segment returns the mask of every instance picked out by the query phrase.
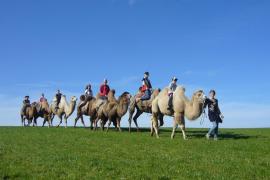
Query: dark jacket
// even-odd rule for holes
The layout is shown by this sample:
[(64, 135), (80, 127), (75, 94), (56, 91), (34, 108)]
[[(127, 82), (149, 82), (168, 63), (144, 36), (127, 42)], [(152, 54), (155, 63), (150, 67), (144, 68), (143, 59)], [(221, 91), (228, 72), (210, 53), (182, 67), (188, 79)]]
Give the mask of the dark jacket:
[(29, 105), (30, 104), (30, 100), (23, 100), (23, 104), (25, 105)]
[(212, 99), (207, 98), (204, 105), (204, 108), (208, 107), (208, 113), (209, 119), (211, 122), (215, 122), (214, 121), (222, 123), (222, 119), (220, 118), (221, 112), (219, 108), (218, 101), (219, 100), (215, 99), (211, 100)]
[(152, 86), (150, 80), (147, 78), (143, 78), (142, 82), (143, 80), (148, 89), (152, 89)]

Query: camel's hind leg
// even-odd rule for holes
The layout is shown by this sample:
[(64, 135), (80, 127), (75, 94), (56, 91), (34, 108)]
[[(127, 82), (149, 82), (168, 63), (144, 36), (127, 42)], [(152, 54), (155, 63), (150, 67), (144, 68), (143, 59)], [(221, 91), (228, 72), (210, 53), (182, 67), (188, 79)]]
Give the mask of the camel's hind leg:
[(158, 125), (158, 115), (155, 113), (154, 113), (151, 119), (152, 123), (152, 128), (155, 132), (157, 138), (159, 138)]
[(68, 118), (65, 113), (64, 117), (65, 123), (65, 128), (67, 128), (67, 120)]

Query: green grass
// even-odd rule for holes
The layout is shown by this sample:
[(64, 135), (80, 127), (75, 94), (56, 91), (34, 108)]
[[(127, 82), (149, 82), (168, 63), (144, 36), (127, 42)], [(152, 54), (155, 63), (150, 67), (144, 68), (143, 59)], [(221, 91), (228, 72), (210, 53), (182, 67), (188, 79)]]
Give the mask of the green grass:
[(207, 129), (188, 129), (189, 140), (184, 141), (179, 131), (174, 141), (170, 139), (171, 129), (161, 129), (161, 139), (151, 137), (148, 129), (139, 133), (135, 132), (130, 134), (126, 131), (119, 133), (112, 130), (107, 133), (98, 131), (94, 132), (87, 129), (79, 128), (75, 129), (71, 128), (66, 129), (62, 128), (31, 128), (9, 127), (0, 127), (0, 178), (5, 179), (120, 179), (233, 179), (270, 179), (270, 129), (222, 129), (220, 141), (207, 141), (204, 137)]

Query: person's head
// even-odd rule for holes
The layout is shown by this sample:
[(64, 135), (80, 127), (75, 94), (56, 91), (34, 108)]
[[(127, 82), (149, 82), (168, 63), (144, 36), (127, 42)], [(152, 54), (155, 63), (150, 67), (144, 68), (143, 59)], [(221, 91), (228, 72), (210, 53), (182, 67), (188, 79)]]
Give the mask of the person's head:
[(91, 89), (91, 85), (89, 84), (88, 84), (85, 89)]
[(25, 96), (25, 99), (28, 100), (29, 100), (29, 96)]
[(104, 81), (104, 85), (105, 83), (107, 86), (108, 82), (108, 81), (105, 77)]
[(145, 78), (147, 78), (151, 75), (150, 74), (149, 72), (145, 72), (144, 75)]
[(172, 80), (172, 82), (177, 83), (178, 79), (175, 77), (173, 77)]
[(57, 91), (58, 95), (60, 92), (59, 88)]
[(216, 94), (216, 91), (214, 90), (210, 90), (209, 95), (210, 98), (215, 98)]

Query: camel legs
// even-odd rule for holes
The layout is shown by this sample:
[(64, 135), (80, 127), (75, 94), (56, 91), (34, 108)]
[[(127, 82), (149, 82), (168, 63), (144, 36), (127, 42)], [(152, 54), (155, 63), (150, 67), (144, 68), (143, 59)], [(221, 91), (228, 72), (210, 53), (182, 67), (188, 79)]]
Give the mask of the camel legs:
[(67, 120), (68, 118), (65, 114), (64, 116), (65, 124), (65, 128), (67, 128)]
[(174, 139), (175, 135), (175, 132), (178, 126), (178, 125), (175, 119), (174, 118), (173, 130), (171, 135), (171, 139)]
[(53, 126), (53, 120), (55, 116), (56, 115), (52, 113), (51, 122), (51, 126)]
[(134, 112), (134, 108), (132, 108), (131, 110), (130, 108), (129, 115), (129, 120), (128, 118), (129, 124), (129, 132), (131, 132), (131, 127), (132, 119)]
[(108, 132), (110, 126), (112, 121), (111, 120), (110, 118), (108, 121), (107, 129), (106, 132)]
[(158, 125), (158, 114), (154, 113), (151, 119), (152, 123), (151, 132), (151, 134), (152, 136), (155, 130), (156, 137), (159, 138)]
[(137, 119), (141, 116), (143, 112), (139, 110), (138, 109), (133, 119), (134, 122), (136, 126), (137, 130), (138, 133), (139, 131), (139, 127), (138, 126)]
[(57, 129), (62, 123), (62, 116), (59, 116), (60, 121), (58, 125), (57, 124)]
[(25, 119), (23, 115), (21, 115), (21, 119), (22, 127), (25, 127)]
[(117, 125), (117, 127), (120, 133), (122, 131), (120, 125), (120, 120), (122, 119), (118, 118), (116, 119)]
[[(175, 114), (174, 123), (177, 125), (179, 125), (183, 135), (183, 139), (186, 140), (187, 140), (187, 137), (185, 131), (185, 119), (183, 114)], [(175, 129), (175, 124), (174, 127)]]

